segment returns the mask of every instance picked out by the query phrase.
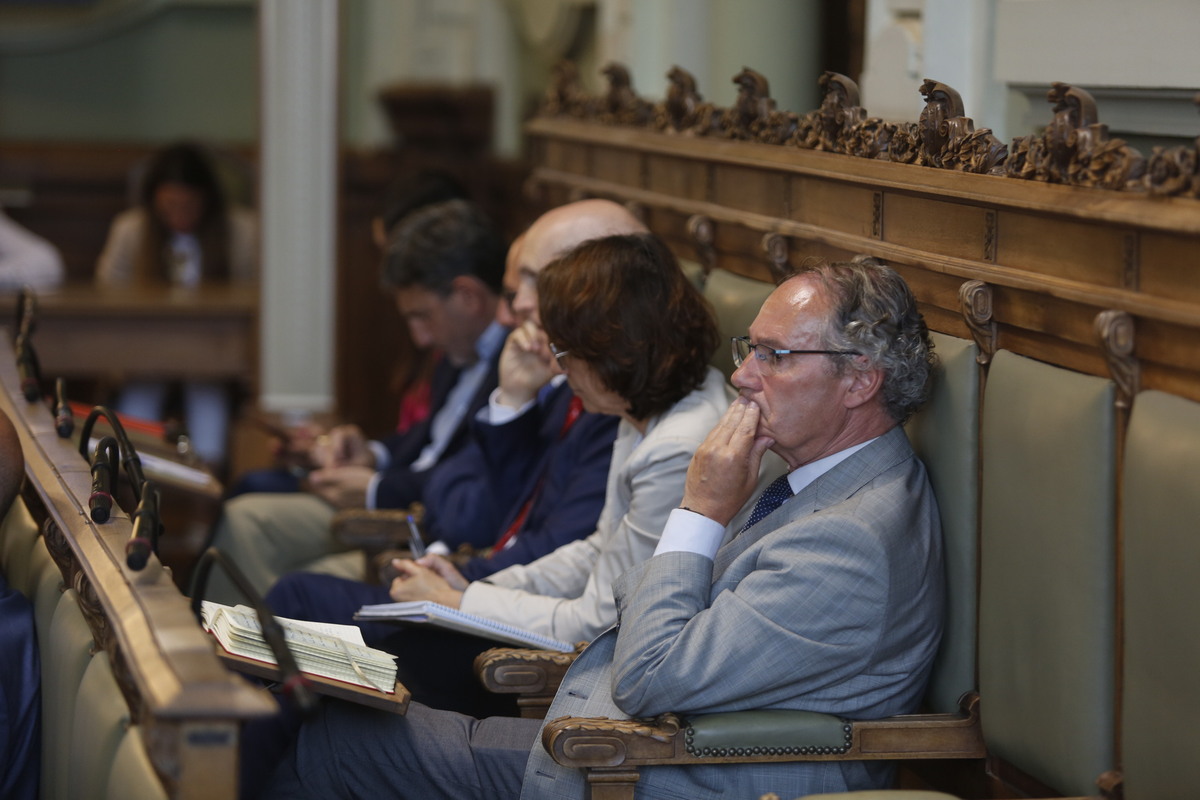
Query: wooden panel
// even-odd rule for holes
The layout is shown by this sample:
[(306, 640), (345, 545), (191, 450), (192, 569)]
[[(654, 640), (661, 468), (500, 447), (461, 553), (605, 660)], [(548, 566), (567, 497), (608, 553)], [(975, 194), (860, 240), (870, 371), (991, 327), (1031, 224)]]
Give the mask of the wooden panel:
[(1082, 223), (1062, 218), (1008, 211), (1000, 214), (997, 226), (997, 263), (1059, 278), (1115, 288), (1124, 286), (1126, 236), (1131, 232), (1114, 226)]
[(877, 237), (880, 226), (880, 218), (876, 203), (880, 193), (852, 184), (813, 178), (806, 176), (793, 176), (790, 181), (790, 219), (828, 229), (841, 231), (863, 237)]
[(588, 149), (585, 145), (554, 139), (540, 139), (543, 158), (542, 165), (548, 168), (583, 174), (587, 172), (588, 162)]
[(1193, 236), (1178, 236), (1162, 233), (1143, 233), (1140, 237), (1139, 290), (1152, 295), (1188, 302), (1200, 303), (1200, 238)]
[(642, 166), (643, 162), (641, 155), (634, 151), (605, 148), (596, 148), (592, 153), (592, 161), (590, 166), (591, 174), (602, 177), (606, 180), (632, 187), (641, 187), (643, 183)]
[(992, 261), (995, 212), (981, 207), (952, 203), (899, 193), (884, 193), (882, 235), (882, 240), (919, 250), (962, 259)]
[(713, 169), (712, 201), (725, 206), (743, 211), (767, 215), (780, 215), (784, 207), (785, 197), (784, 175), (766, 170), (721, 164), (717, 164)]
[(709, 197), (708, 168), (705, 162), (654, 154), (647, 157), (647, 187), (653, 191), (676, 197), (699, 201), (705, 200)]
[(1006, 288), (995, 291), (994, 297), (994, 313), (996, 320), (1002, 324), (1028, 331), (1032, 331), (1087, 347), (1099, 349), (1099, 341), (1094, 329), (1095, 316), (1103, 309), (1084, 306), (1047, 295)]

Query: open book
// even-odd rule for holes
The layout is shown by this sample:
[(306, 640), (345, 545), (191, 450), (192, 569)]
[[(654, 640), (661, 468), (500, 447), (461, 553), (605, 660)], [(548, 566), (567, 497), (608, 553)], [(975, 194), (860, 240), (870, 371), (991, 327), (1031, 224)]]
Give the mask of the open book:
[(368, 621), (388, 621), (425, 623), (510, 644), (541, 649), (570, 652), (575, 649), (573, 644), (561, 641), (527, 630), (508, 625), (429, 601), (407, 601), (362, 606), (355, 615), (355, 620)]
[[(300, 671), (380, 691), (389, 694), (395, 691), (397, 667), (393, 656), (383, 651), (367, 647), (357, 626), (310, 622), (276, 617), (284, 632), (284, 637)], [(256, 614), (251, 607), (240, 605), (232, 607), (204, 600), (201, 609), (204, 628), (213, 634), (225, 650), (236, 655), (276, 665), (276, 660), (264, 638)]]

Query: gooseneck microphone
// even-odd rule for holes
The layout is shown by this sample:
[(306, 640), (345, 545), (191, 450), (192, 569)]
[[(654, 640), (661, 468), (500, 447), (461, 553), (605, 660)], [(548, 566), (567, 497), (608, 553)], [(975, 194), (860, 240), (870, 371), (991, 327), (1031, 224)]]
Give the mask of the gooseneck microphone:
[(143, 485), (146, 481), (140, 459), (117, 415), (104, 406), (94, 406), (82, 425), (80, 437), (80, 454), (87, 458), (87, 448), (96, 419), (103, 416), (111, 426), (120, 446), (121, 463), (124, 468), (126, 477), (132, 487), (136, 500), (140, 500)]
[(126, 564), (131, 570), (140, 571), (145, 567), (151, 554), (156, 551), (158, 537), (161, 526), (159, 510), (159, 493), (152, 481), (146, 481), (142, 487), (141, 498), (132, 518), (132, 530), (125, 549), (126, 555)]
[(116, 471), (120, 458), (117, 440), (110, 436), (105, 436), (98, 442), (91, 464), (91, 474), (92, 478), (91, 491), (88, 502), (90, 516), (93, 522), (100, 524), (107, 522), (110, 517), (113, 503), (113, 493), (117, 478)]
[(293, 656), (286, 643), (283, 631), (273, 613), (236, 564), (215, 547), (209, 547), (198, 560), (193, 583), (192, 610), (198, 622), (202, 620), (201, 604), (203, 600), (208, 577), (213, 563), (219, 564), (254, 610), (265, 639), (275, 658), (280, 672), (280, 684), (285, 697), (289, 698), (306, 718), (317, 710), (317, 700), (308, 680), (300, 672)]
[(60, 438), (69, 438), (74, 431), (74, 417), (66, 397), (65, 380), (60, 377), (55, 380), (55, 398), (54, 411), (56, 432)]

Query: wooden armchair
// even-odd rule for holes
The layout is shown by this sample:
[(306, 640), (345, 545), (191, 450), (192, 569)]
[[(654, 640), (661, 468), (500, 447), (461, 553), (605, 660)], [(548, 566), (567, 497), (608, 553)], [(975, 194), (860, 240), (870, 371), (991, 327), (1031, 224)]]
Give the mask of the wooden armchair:
[(410, 532), (408, 517), (412, 516), (419, 526), (425, 511), (420, 503), (416, 503), (408, 509), (346, 509), (336, 513), (330, 525), (331, 534), (336, 541), (348, 549), (364, 551), (365, 570), (364, 581), (377, 584), (380, 580), (377, 561), (382, 554), (389, 551), (405, 551), (409, 550)]
[[(938, 334), (935, 343), (941, 358), (934, 394), (925, 410), (909, 424), (908, 434), (928, 468), (939, 502), (946, 548), (948, 620), (925, 702), (934, 712), (867, 721), (853, 721), (814, 712), (769, 710), (702, 715), (685, 719), (669, 713), (652, 720), (620, 720), (561, 717), (548, 723), (543, 731), (543, 745), (559, 764), (586, 769), (594, 799), (632, 798), (639, 767), (658, 764), (694, 764), (834, 760), (981, 759), (985, 754), (975, 677), (977, 550), (979, 369), (976, 346), (970, 341)], [(518, 702), (523, 716), (543, 717), (574, 655), (498, 648), (479, 655), (475, 668), (485, 686), (493, 692), (522, 694)]]

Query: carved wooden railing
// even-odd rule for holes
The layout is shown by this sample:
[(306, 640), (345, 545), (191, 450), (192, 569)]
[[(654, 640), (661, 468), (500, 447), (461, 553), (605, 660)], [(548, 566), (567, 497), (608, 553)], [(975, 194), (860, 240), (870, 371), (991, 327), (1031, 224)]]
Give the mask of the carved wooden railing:
[(733, 108), (721, 108), (703, 100), (693, 75), (676, 65), (669, 72), (665, 99), (657, 103), (637, 96), (625, 66), (614, 63), (603, 69), (610, 86), (605, 94), (592, 97), (582, 87), (575, 65), (565, 61), (557, 66), (539, 112), (542, 118), (564, 117), (617, 126), (646, 128), (671, 134), (760, 142), (954, 170), (1071, 185), (1170, 195), (1200, 196), (1200, 137), (1193, 144), (1167, 148), (1156, 147), (1148, 158), (1120, 139), (1110, 138), (1106, 124), (1099, 122), (1097, 104), (1087, 90), (1056, 81), (1047, 93), (1055, 116), (1040, 135), (1016, 137), (1010, 147), (999, 141), (988, 128), (976, 130), (955, 88), (928, 78), (918, 87), (927, 104), (917, 122), (894, 122), (872, 117), (859, 104), (858, 85), (843, 75), (826, 71), (819, 79), (824, 95), (820, 108), (803, 114), (778, 109), (770, 96), (768, 78), (747, 67), (732, 78), (739, 90)]
[(20, 437), (27, 472), (21, 498), (40, 527), (49, 552), (62, 575), (65, 586), (76, 589), (96, 647), (109, 653), (115, 677), (129, 708), (131, 724), (140, 726), (151, 763), (170, 798), (236, 798), (237, 750), (240, 722), (274, 712), (275, 706), (263, 692), (256, 691), (218, 662), (210, 637), (201, 632), (187, 602), (155, 555), (140, 572), (126, 566), (125, 549), (132, 527), (129, 517), (114, 506), (112, 517), (103, 524), (92, 523), (87, 510), (91, 484), (89, 465), (72, 444), (58, 437), (50, 410), (41, 402), (28, 403), (18, 392), (19, 380), (7, 337), (0, 337), (0, 407), (12, 419)]

